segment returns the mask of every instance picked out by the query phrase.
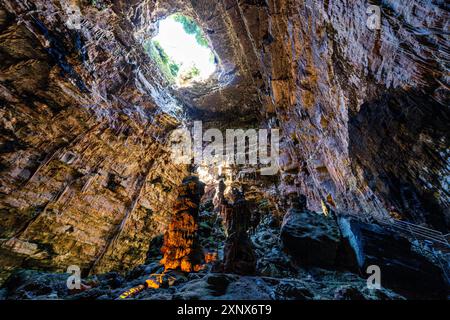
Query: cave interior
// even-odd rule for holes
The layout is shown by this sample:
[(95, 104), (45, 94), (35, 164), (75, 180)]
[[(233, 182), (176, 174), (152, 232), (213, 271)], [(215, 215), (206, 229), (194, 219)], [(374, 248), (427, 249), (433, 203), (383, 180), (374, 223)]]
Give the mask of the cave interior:
[[(398, 1), (236, 0), (2, 0), (0, 12), (0, 300), (45, 299), (145, 299), (330, 300), (448, 299), (450, 284), (450, 145), (448, 6), (444, 1), (413, 0), (399, 6)], [(223, 133), (224, 150), (235, 149), (234, 140), (224, 139), (228, 130), (270, 132), (273, 144), (276, 130), (279, 143), (268, 148), (276, 158), (276, 172), (265, 175), (262, 163), (235, 162), (175, 161), (173, 133), (181, 129), (194, 135), (200, 123), (202, 132)], [(175, 24), (175, 32), (163, 32), (164, 23)], [(244, 139), (245, 152), (254, 147), (251, 139)], [(200, 148), (213, 141), (200, 136)], [(200, 51), (189, 51), (189, 38)], [(70, 285), (68, 276), (81, 279)]]

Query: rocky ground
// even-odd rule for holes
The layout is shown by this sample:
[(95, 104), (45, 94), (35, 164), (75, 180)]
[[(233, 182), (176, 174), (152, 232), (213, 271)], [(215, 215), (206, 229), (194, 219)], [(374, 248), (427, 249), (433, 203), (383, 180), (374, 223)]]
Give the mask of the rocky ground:
[[(278, 278), (259, 276), (240, 276), (231, 274), (213, 273), (194, 273), (186, 275), (176, 275), (177, 283), (169, 288), (148, 289), (129, 299), (146, 300), (170, 300), (174, 299), (183, 300), (294, 300), (332, 299), (341, 300), (380, 300), (403, 299), (403, 297), (389, 290), (371, 290), (367, 288), (365, 279), (350, 273), (339, 273), (319, 269), (305, 272), (301, 278)], [(46, 300), (62, 299), (75, 300), (97, 299), (104, 300), (118, 299), (121, 294), (133, 287), (143, 283), (148, 277), (148, 272), (154, 271), (157, 266), (154, 264), (141, 266), (124, 277), (116, 273), (110, 273), (85, 279), (85, 282), (96, 287), (83, 292), (69, 291), (66, 286), (67, 274), (44, 273), (30, 270), (24, 270), (16, 273), (1, 291), (1, 299), (21, 299)]]
[[(274, 300), (400, 300), (413, 297), (426, 299), (445, 298), (448, 287), (442, 281), (440, 269), (412, 251), (406, 252), (404, 247), (396, 247), (404, 253), (385, 265), (381, 265), (381, 269), (402, 276), (392, 280), (389, 275), (382, 275), (382, 288), (373, 290), (367, 286), (367, 277), (357, 265), (352, 254), (345, 250), (345, 237), (332, 217), (326, 217), (322, 214), (308, 211), (301, 212), (291, 209), (282, 223), (270, 215), (266, 215), (251, 236), (257, 258), (257, 275), (241, 275), (210, 272), (215, 267), (213, 262), (199, 272), (185, 273), (173, 271), (168, 271), (160, 288), (155, 289), (149, 288), (128, 299), (145, 300), (200, 300)], [(8, 279), (0, 291), (0, 299), (49, 299), (88, 300), (92, 299), (109, 300), (118, 299), (122, 293), (145, 282), (151, 274), (163, 274), (164, 268), (159, 262), (162, 256), (159, 249), (162, 243), (161, 237), (152, 242), (146, 263), (124, 274), (114, 272), (86, 277), (82, 279), (83, 290), (69, 290), (66, 284), (69, 274), (24, 270), (17, 271)], [(217, 245), (224, 236), (220, 223), (211, 212), (202, 211), (199, 233), (202, 246), (207, 250), (223, 249)], [(367, 252), (366, 259), (380, 263), (381, 259), (389, 258), (384, 249), (382, 255), (377, 255), (374, 249), (366, 248)], [(371, 231), (377, 232), (379, 240), (389, 241), (389, 236), (385, 230), (372, 231), (377, 227), (370, 226)], [(391, 242), (391, 246), (397, 246), (396, 242)], [(418, 270), (410, 270), (418, 266)]]

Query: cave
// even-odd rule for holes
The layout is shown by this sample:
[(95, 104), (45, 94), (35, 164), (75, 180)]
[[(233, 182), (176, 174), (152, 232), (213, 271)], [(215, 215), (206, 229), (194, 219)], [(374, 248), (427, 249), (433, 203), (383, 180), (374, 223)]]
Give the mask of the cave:
[(0, 7), (0, 300), (448, 300), (450, 284), (450, 123), (448, 70), (448, 6), (442, 1), (410, 1), (400, 6), (396, 1), (238, 0), (95, 0), (3, 0)]

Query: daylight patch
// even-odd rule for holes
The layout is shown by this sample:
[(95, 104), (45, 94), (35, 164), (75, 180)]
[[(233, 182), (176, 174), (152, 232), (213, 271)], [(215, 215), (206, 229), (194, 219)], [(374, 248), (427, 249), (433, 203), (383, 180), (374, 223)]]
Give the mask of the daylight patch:
[(187, 86), (195, 82), (204, 82), (216, 71), (215, 55), (209, 47), (203, 32), (193, 19), (179, 14), (175, 14), (159, 22), (159, 31), (156, 36), (145, 44), (146, 50), (157, 63), (165, 75), (172, 80), (179, 86)]

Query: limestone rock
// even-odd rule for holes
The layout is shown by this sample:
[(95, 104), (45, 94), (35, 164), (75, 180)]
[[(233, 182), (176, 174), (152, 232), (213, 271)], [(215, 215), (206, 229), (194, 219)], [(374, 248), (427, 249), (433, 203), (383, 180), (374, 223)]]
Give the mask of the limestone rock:
[[(151, 240), (168, 230), (177, 196), (175, 191), (189, 173), (189, 166), (175, 164), (171, 158), (170, 132), (179, 126), (190, 127), (195, 120), (202, 120), (205, 128), (261, 128), (280, 129), (280, 174), (270, 177), (257, 177), (250, 184), (271, 204), (264, 206), (275, 221), (282, 220), (288, 208), (287, 195), (298, 191), (308, 198), (309, 210), (319, 211), (324, 200), (340, 215), (350, 213), (366, 221), (395, 217), (447, 233), (450, 229), (449, 162), (449, 144), (448, 10), (443, 1), (368, 1), (270, 0), (265, 1), (157, 0), (125, 1), (2, 0), (0, 11), (0, 284), (21, 268), (65, 272), (70, 265), (79, 265), (84, 275), (116, 272), (124, 274), (158, 255), (148, 249), (158, 246)], [(157, 33), (159, 19), (180, 11), (198, 22), (214, 52), (218, 70), (207, 82), (184, 88), (174, 87), (144, 50), (143, 43)], [(333, 221), (302, 210), (285, 216), (282, 237), (286, 250), (300, 257), (298, 263), (352, 266), (352, 257), (342, 257), (347, 242), (340, 242)], [(426, 278), (434, 269), (412, 254), (405, 242), (368, 226), (361, 237), (371, 242), (361, 246), (380, 262), (391, 263), (395, 275), (405, 269), (402, 285), (407, 284), (416, 266), (422, 268)], [(280, 278), (292, 274), (289, 257), (280, 253), (273, 238), (275, 230), (261, 230), (255, 235), (257, 270)], [(373, 2), (382, 12), (379, 28), (368, 27), (368, 7)], [(113, 297), (115, 293), (95, 287), (91, 297)], [(42, 287), (33, 285), (30, 291), (19, 289), (24, 296), (36, 297)], [(314, 298), (334, 297), (335, 287), (325, 292), (317, 289)], [(279, 293), (299, 297), (305, 292), (281, 288)], [(258, 297), (273, 296), (273, 282)], [(81, 14), (79, 27), (72, 26), (73, 12)], [(369, 255), (355, 249), (358, 259), (370, 262)], [(260, 278), (244, 278), (254, 290)], [(359, 296), (352, 288), (336, 297)], [(437, 278), (431, 277), (427, 291), (432, 291), (431, 284), (440, 289)], [(158, 298), (171, 297), (174, 293), (162, 288)], [(375, 251), (375, 242), (386, 246), (386, 251)], [(402, 267), (403, 260), (412, 262), (410, 268)], [(274, 245), (273, 250), (260, 249), (266, 244)], [(357, 290), (368, 298), (358, 281)], [(69, 11), (63, 4), (68, 2), (75, 7)], [(242, 241), (250, 249), (250, 241)]]
[(280, 237), (283, 249), (292, 256), (295, 261), (301, 265), (308, 266), (317, 266), (328, 267), (336, 265), (339, 250), (341, 242), (340, 232), (336, 223), (331, 217), (327, 217), (321, 214), (309, 211), (303, 211), (296, 209), (290, 209), (284, 218), (281, 230)]
[(430, 262), (426, 257), (415, 252), (410, 241), (394, 232), (378, 226), (365, 223), (349, 218), (341, 218), (340, 221), (341, 228), (344, 238), (348, 241), (355, 252), (362, 271), (365, 272), (369, 266), (377, 266), (380, 270), (381, 285), (391, 289), (407, 297), (414, 299), (441, 299), (447, 296), (450, 288), (446, 282), (444, 273), (441, 265)]
[(163, 254), (161, 264), (165, 266), (165, 270), (178, 270), (186, 272), (193, 272), (201, 270), (203, 261), (203, 253), (198, 236), (198, 221), (200, 200), (204, 193), (204, 184), (200, 182), (197, 176), (191, 176), (184, 179), (182, 184), (178, 189), (178, 197), (175, 203), (174, 208), (173, 216), (164, 238), (164, 242), (161, 250)]

